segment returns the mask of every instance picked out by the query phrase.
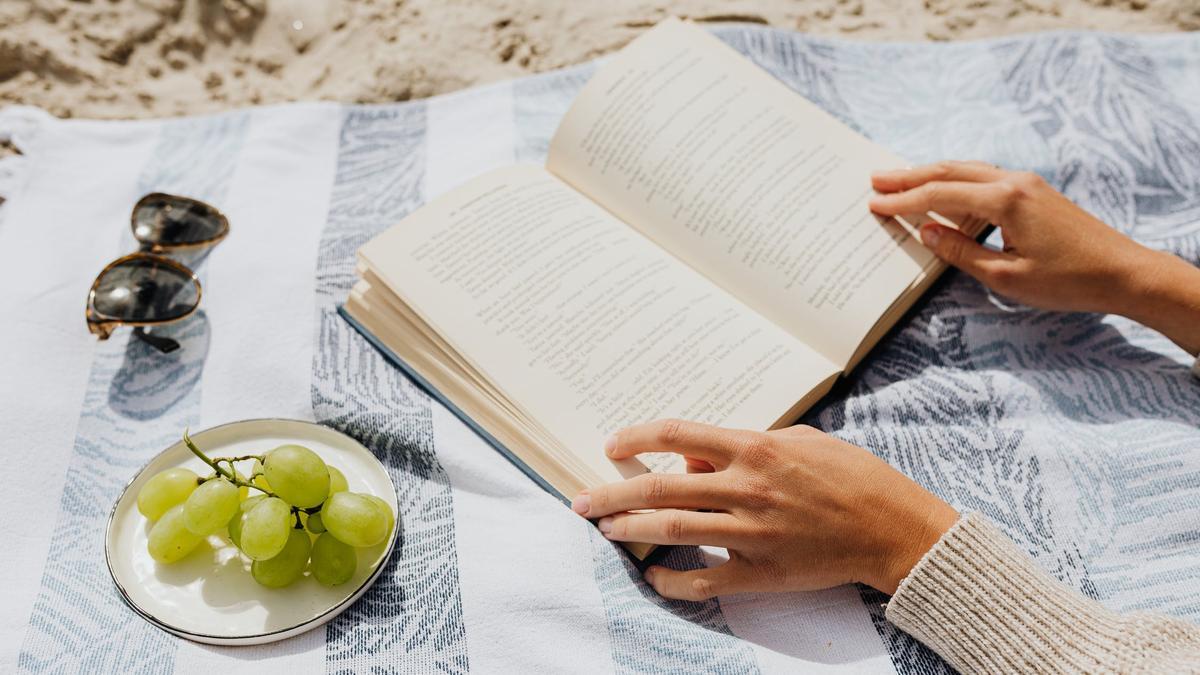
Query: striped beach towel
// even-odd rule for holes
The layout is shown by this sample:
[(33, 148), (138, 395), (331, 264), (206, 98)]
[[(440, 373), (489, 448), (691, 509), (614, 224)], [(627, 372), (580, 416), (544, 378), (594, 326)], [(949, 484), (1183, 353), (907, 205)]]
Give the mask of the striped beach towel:
[[(0, 454), (4, 464), (4, 583), (0, 583), (0, 672), (745, 672), (811, 670), (934, 673), (949, 667), (882, 619), (883, 595), (850, 585), (821, 592), (730, 596), (702, 603), (665, 602), (644, 584), (623, 553), (536, 486), (394, 369), (335, 313), (351, 288), (355, 249), (433, 196), (497, 166), (543, 160), (552, 130), (595, 66), (583, 66), (429, 99), (386, 105), (294, 104), (182, 119), (115, 122), (55, 119), (34, 108), (0, 110), (0, 132), (24, 152), (0, 165)], [(875, 452), (959, 509), (984, 512), (1056, 577), (1112, 608), (1157, 610), (1200, 622), (1200, 387), (1188, 373), (1188, 357), (1164, 338), (1122, 318), (1037, 311), (1011, 303), (953, 272), (920, 311), (866, 361), (851, 382), (804, 421)], [(1148, 36), (1060, 33), (955, 44), (866, 44), (815, 38), (769, 28), (729, 26), (715, 29), (721, 38), (841, 120), (913, 162), (970, 157), (1038, 173), (1104, 220), (1149, 245), (1200, 263), (1200, 35)], [(191, 429), (257, 416), (313, 419), (356, 436), (388, 466), (401, 498), (404, 537), (378, 583), (352, 608), (321, 629), (272, 645), (228, 649), (191, 644), (152, 628), (122, 604), (103, 563), (103, 531), (110, 506), (138, 466)], [(205, 291), (201, 312), (173, 330), (184, 348), (164, 357), (123, 332), (101, 344), (83, 326), (85, 292), (104, 263), (133, 249), (127, 215), (138, 196), (157, 189), (209, 200), (229, 216), (233, 233), (198, 269)], [(665, 562), (678, 568), (707, 564), (703, 550), (680, 547)]]

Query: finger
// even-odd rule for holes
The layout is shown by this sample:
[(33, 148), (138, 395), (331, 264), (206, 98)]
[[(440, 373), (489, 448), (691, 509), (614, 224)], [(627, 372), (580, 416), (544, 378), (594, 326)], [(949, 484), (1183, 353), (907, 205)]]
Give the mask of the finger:
[(747, 536), (739, 534), (740, 529), (738, 519), (729, 513), (705, 513), (672, 509), (665, 509), (647, 513), (622, 513), (601, 518), (598, 524), (600, 530), (609, 540), (670, 545), (710, 545), (724, 547), (737, 546), (746, 542)]
[(999, 183), (946, 182), (932, 181), (906, 191), (872, 196), (868, 205), (874, 213), (888, 216), (926, 213), (933, 210), (953, 220), (963, 216), (982, 216), (1000, 224), (1008, 202), (1009, 191)]
[(706, 474), (682, 474), (646, 473), (625, 481), (603, 485), (583, 491), (572, 501), (572, 510), (588, 518), (596, 518), (616, 513), (640, 509), (677, 508), (714, 509), (725, 508), (732, 500), (728, 481), (714, 473)]
[(738, 450), (745, 445), (747, 437), (756, 433), (751, 431), (725, 429), (695, 422), (667, 419), (629, 427), (618, 432), (608, 439), (605, 450), (608, 456), (615, 459), (627, 458), (644, 452), (675, 452), (708, 462), (716, 468), (727, 467)]
[(685, 457), (685, 462), (688, 473), (713, 473), (716, 469), (712, 464), (706, 461), (691, 457)]
[(873, 174), (871, 178), (874, 189), (883, 192), (893, 192), (909, 190), (931, 181), (949, 181), (982, 182), (998, 180), (1004, 176), (1005, 171), (992, 165), (975, 161), (944, 161), (937, 163), (911, 168), (878, 172)]
[(923, 244), (939, 258), (971, 275), (986, 285), (993, 286), (993, 280), (998, 270), (1012, 265), (1015, 259), (1011, 254), (984, 247), (973, 239), (953, 229), (936, 224), (926, 224), (920, 231)]
[(655, 565), (648, 568), (644, 574), (645, 579), (661, 596), (672, 599), (702, 601), (721, 595), (726, 595), (747, 591), (752, 581), (752, 570), (743, 562), (732, 560), (715, 567), (681, 571)]

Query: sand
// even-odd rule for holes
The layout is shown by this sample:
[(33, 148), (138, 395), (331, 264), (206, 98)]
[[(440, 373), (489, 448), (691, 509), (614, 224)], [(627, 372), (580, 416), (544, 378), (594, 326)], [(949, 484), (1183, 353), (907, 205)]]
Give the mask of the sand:
[(255, 104), (318, 99), (351, 102), (401, 101), (578, 63), (617, 49), (669, 13), (705, 22), (742, 21), (863, 40), (955, 40), (1051, 29), (1089, 29), (1131, 31), (1200, 30), (1200, 0), (681, 0), (670, 3), (568, 0), (346, 0), (0, 0), (0, 101), (38, 105), (60, 116), (119, 118), (192, 114)]

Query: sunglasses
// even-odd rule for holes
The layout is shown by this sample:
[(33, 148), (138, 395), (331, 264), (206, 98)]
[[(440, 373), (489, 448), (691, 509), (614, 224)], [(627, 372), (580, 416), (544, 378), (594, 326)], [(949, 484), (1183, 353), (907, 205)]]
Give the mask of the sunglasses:
[(134, 206), (131, 217), (132, 232), (139, 245), (139, 251), (119, 258), (106, 265), (92, 284), (87, 300), (86, 319), (89, 331), (104, 341), (121, 325), (134, 327), (134, 335), (165, 354), (180, 348), (174, 339), (149, 333), (145, 328), (176, 322), (189, 317), (198, 307), (202, 292), (198, 277), (192, 270), (163, 254), (185, 250), (197, 251), (218, 244), (229, 232), (228, 219), (215, 208), (201, 201), (163, 193), (151, 193), (141, 198)]

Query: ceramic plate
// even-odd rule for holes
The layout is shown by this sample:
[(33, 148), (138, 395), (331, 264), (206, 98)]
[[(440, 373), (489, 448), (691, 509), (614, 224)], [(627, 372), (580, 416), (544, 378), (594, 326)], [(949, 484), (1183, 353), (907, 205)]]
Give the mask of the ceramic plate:
[(344, 473), (351, 491), (375, 494), (393, 505), (398, 523), (389, 539), (369, 549), (358, 549), (360, 563), (353, 579), (329, 589), (308, 575), (284, 589), (269, 589), (256, 584), (249, 572), (250, 562), (232, 546), (224, 530), (202, 542), (198, 549), (182, 560), (168, 566), (154, 562), (146, 548), (149, 523), (137, 510), (136, 497), (143, 484), (158, 472), (179, 465), (206, 476), (212, 471), (180, 442), (166, 449), (141, 469), (116, 502), (107, 526), (105, 551), (107, 564), (116, 585), (129, 606), (151, 623), (171, 633), (198, 642), (227, 645), (260, 644), (285, 639), (321, 625), (345, 610), (374, 583), (393, 549), (401, 524), (396, 493), (384, 466), (366, 448), (348, 436), (327, 427), (304, 421), (265, 419), (231, 423), (191, 434), (192, 439), (209, 457), (260, 454), (282, 444), (293, 443), (307, 446)]

